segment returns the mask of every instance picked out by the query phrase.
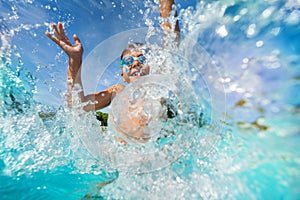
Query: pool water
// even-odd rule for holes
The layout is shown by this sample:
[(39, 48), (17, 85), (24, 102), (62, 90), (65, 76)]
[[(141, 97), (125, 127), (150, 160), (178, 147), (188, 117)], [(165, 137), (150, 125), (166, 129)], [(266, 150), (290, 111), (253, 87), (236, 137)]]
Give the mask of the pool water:
[[(145, 0), (140, 2), (130, 0), (126, 1), (90, 0), (83, 2), (78, 0), (64, 1), (23, 0), (21, 1), (0, 1), (1, 58), (0, 63), (0, 183), (0, 195), (2, 199), (218, 199), (300, 199), (300, 153), (299, 148), (300, 136), (299, 97), (300, 57), (299, 35), (300, 31), (300, 4), (299, 0), (245, 1), (234, 0), (218, 1), (192, 1), (180, 0), (176, 1), (179, 17), (183, 44), (180, 52), (170, 52), (185, 61), (184, 65), (190, 65), (189, 71), (181, 74), (192, 84), (181, 88), (189, 88), (192, 99), (198, 99), (204, 115), (205, 125), (198, 128), (194, 138), (185, 136), (183, 131), (178, 132), (185, 144), (170, 146), (169, 156), (164, 160), (155, 160), (155, 148), (147, 154), (142, 154), (143, 165), (127, 162), (132, 154), (121, 155), (129, 150), (108, 138), (93, 114), (67, 109), (64, 94), (66, 90), (67, 58), (45, 35), (44, 31), (50, 31), (50, 23), (62, 21), (69, 36), (75, 33), (81, 38), (85, 48), (84, 60), (87, 67), (83, 74), (84, 89), (88, 93), (101, 90), (114, 83), (121, 82), (118, 56), (125, 41), (138, 31), (142, 36), (146, 35), (146, 42), (152, 43), (150, 35), (159, 30), (158, 1)], [(91, 69), (97, 69), (88, 63), (96, 58), (103, 45), (105, 49), (96, 61), (98, 68), (95, 81), (90, 81)], [(111, 147), (111, 153), (116, 153), (120, 157), (108, 157), (106, 147)], [(137, 150), (151, 148), (147, 145), (141, 146), (131, 148)], [(184, 68), (177, 62), (175, 71)], [(154, 160), (147, 164), (145, 155)], [(109, 52), (113, 46), (118, 52)], [(153, 58), (162, 59), (153, 54)]]

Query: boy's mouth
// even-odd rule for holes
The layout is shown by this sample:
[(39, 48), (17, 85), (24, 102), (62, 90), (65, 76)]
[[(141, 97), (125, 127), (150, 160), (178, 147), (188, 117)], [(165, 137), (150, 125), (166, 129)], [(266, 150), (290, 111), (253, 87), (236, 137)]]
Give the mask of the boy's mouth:
[(144, 74), (144, 73), (140, 71), (138, 71), (131, 73), (130, 77), (131, 76), (143, 76)]
[(143, 69), (141, 67), (139, 70), (135, 69), (131, 72), (130, 73), (129, 77), (130, 76), (141, 76), (145, 75), (145, 73)]

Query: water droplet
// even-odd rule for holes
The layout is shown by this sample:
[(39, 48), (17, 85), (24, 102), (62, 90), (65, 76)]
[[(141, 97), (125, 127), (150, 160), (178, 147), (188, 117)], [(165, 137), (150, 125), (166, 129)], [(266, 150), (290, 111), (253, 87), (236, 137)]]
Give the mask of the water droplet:
[(270, 16), (273, 12), (275, 9), (274, 7), (271, 7), (267, 9), (262, 13), (262, 16), (265, 18), (271, 17)]
[(237, 88), (236, 91), (238, 93), (244, 93), (245, 91), (245, 89), (243, 88)]
[(233, 21), (237, 22), (241, 17), (240, 15), (237, 15), (233, 17)]
[(248, 92), (246, 93), (245, 93), (244, 97), (247, 98), (251, 98), (252, 96), (252, 94)]
[(292, 25), (297, 24), (300, 22), (300, 12), (299, 10), (295, 10), (291, 13), (290, 13), (286, 20), (287, 23)]
[(243, 60), (243, 64), (244, 62), (245, 64), (249, 62), (249, 59), (248, 58), (244, 58)]
[(271, 106), (270, 108), (273, 113), (277, 113), (281, 111), (280, 110), (277, 106)]
[(271, 31), (271, 35), (272, 34), (275, 36), (277, 36), (279, 33), (281, 29), (280, 27), (275, 27), (277, 28), (273, 28)]
[(256, 32), (256, 24), (253, 24), (249, 25), (249, 26), (247, 30), (247, 36), (250, 37), (254, 36)]
[(216, 32), (219, 36), (223, 38), (227, 36), (228, 34), (228, 32), (225, 26), (226, 25), (223, 25), (217, 29)]
[(241, 10), (240, 13), (242, 15), (243, 15), (247, 14), (248, 10), (249, 9), (245, 8)]
[(265, 43), (261, 40), (260, 40), (256, 42), (256, 47), (262, 47), (264, 44)]

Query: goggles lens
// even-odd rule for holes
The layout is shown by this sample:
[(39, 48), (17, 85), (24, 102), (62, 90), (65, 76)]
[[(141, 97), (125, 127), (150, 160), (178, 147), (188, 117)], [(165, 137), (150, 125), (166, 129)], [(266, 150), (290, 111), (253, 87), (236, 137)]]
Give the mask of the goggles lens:
[(137, 57), (129, 56), (124, 57), (121, 61), (121, 66), (129, 66), (133, 64), (135, 60), (138, 60), (141, 64), (145, 64), (144, 63), (146, 59), (147, 58), (143, 55), (141, 55)]

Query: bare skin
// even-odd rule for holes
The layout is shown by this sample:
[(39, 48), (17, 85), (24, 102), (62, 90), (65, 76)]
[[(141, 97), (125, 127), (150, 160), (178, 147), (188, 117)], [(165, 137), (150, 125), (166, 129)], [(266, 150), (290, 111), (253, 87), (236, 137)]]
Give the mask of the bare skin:
[[(82, 89), (81, 72), (81, 68), (83, 51), (83, 47), (81, 42), (79, 38), (75, 34), (73, 37), (75, 43), (73, 45), (66, 35), (62, 23), (59, 22), (58, 24), (51, 24), (54, 31), (55, 37), (48, 32), (45, 34), (54, 42), (67, 54), (69, 58), (68, 75), (68, 106), (71, 107), (72, 103), (72, 91), (76, 83)], [(81, 101), (81, 102), (85, 102), (89, 101), (96, 102), (95, 104), (89, 104), (84, 107), (84, 110), (88, 111), (101, 109), (109, 105), (113, 97), (124, 89), (124, 86), (120, 84), (116, 84), (112, 86), (101, 92), (93, 93), (95, 94), (90, 94), (85, 96), (83, 91), (78, 92), (78, 95)]]
[[(160, 15), (163, 19), (167, 19), (169, 17), (172, 10), (172, 8), (174, 4), (174, 0), (160, 0), (159, 3), (160, 11)], [(178, 20), (176, 20), (175, 27), (172, 27), (172, 26), (168, 21), (164, 20), (161, 25), (162, 29), (165, 31), (165, 36), (168, 36), (171, 32), (175, 32), (176, 36), (175, 41), (178, 43), (180, 40), (180, 32)], [(175, 16), (173, 17), (177, 17), (177, 12), (175, 12)]]
[[(124, 82), (131, 83), (138, 79), (139, 77), (147, 75), (150, 73), (150, 68), (147, 64), (147, 66), (145, 66), (142, 64), (137, 60), (135, 60), (133, 64), (129, 66), (128, 67), (129, 72), (128, 70), (127, 74), (124, 66), (122, 69), (122, 77)], [(134, 52), (128, 53), (123, 55), (123, 57), (130, 56), (137, 57), (143, 54), (141, 53), (143, 52), (135, 51)], [(140, 75), (135, 75), (136, 72), (139, 72), (142, 71), (142, 74)]]
[[(59, 24), (51, 24), (54, 31), (54, 36), (47, 32), (46, 31), (46, 35), (54, 42), (67, 54), (69, 58), (68, 67), (68, 107), (72, 107), (72, 91), (77, 84), (82, 89), (81, 73), (81, 69), (83, 52), (83, 46), (78, 36), (74, 34), (73, 37), (74, 43), (72, 43), (65, 33), (62, 22), (57, 23)], [(116, 84), (103, 91), (92, 94), (85, 95), (83, 90), (78, 92), (78, 96), (81, 102), (86, 102), (90, 101), (94, 103), (84, 106), (84, 110), (88, 111), (92, 111), (97, 110), (103, 108), (107, 106), (111, 103), (112, 98), (119, 93), (124, 89), (124, 85), (120, 84)], [(160, 0), (160, 9), (161, 11), (160, 16), (163, 18), (168, 18), (172, 10), (172, 5), (174, 4), (174, 0)], [(123, 78), (124, 82), (132, 83), (134, 81), (139, 77), (137, 76), (131, 76), (132, 72), (142, 65), (136, 60), (129, 68), (128, 74), (123, 71)], [(169, 22), (166, 21), (162, 23), (162, 27), (166, 32), (166, 34), (172, 30), (171, 25)], [(177, 21), (174, 30), (177, 36), (175, 37), (180, 38), (180, 35), (178, 23)], [(148, 67), (147, 71), (145, 75), (149, 74), (150, 69)], [(136, 54), (140, 54), (140, 52), (134, 52), (133, 56), (136, 56)]]
[[(75, 98), (71, 96), (75, 88), (79, 88), (77, 92), (79, 98), (82, 103), (87, 102), (92, 102), (94, 103), (89, 103), (82, 108), (86, 111), (94, 111), (108, 106), (111, 102), (114, 97), (119, 93), (123, 91), (125, 86), (121, 84), (116, 84), (111, 86), (104, 91), (98, 92), (91, 94), (85, 95), (83, 89), (81, 77), (82, 56), (84, 51), (83, 46), (78, 36), (74, 34), (73, 37), (74, 43), (72, 43), (65, 33), (62, 22), (58, 22), (58, 24), (52, 24), (52, 28), (54, 32), (54, 35), (48, 32), (44, 33), (54, 42), (67, 54), (69, 58), (68, 67), (68, 107), (72, 107), (72, 100)], [(150, 70), (150, 66), (145, 66), (136, 59), (133, 64), (127, 67), (128, 69), (127, 73), (124, 67), (122, 69), (122, 77), (124, 82), (131, 83), (138, 79), (140, 77), (149, 74)], [(177, 20), (174, 28), (167, 20), (164, 20), (161, 25), (161, 26), (164, 31), (165, 36), (168, 36), (173, 31), (176, 35), (175, 41), (178, 42), (180, 38), (179, 26)], [(172, 6), (174, 5), (174, 0), (160, 0), (160, 16), (165, 19), (169, 17), (172, 10)], [(138, 119), (131, 119), (133, 124), (139, 129), (135, 131), (135, 136), (138, 140), (143, 134), (143, 130), (147, 125), (144, 120)], [(123, 123), (122, 129), (132, 132), (133, 128), (131, 123)], [(137, 57), (143, 53), (138, 51), (134, 51), (127, 54), (122, 55), (125, 56), (130, 56)], [(143, 69), (142, 73), (137, 74), (136, 72), (141, 70)], [(121, 138), (121, 142), (125, 142)], [(175, 15), (176, 18), (176, 12)]]

